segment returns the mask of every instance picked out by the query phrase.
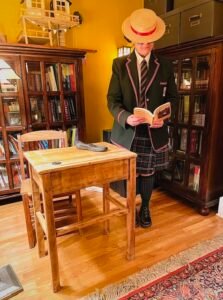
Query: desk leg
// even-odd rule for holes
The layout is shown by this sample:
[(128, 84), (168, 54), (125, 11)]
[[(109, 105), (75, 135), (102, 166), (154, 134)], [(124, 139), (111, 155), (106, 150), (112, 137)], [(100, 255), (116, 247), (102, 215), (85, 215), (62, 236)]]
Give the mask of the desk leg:
[(127, 259), (129, 260), (134, 259), (135, 255), (135, 208), (136, 188), (136, 159), (132, 157), (129, 161), (129, 177), (127, 181), (127, 204), (128, 208), (127, 221)]
[[(109, 213), (110, 209), (110, 203), (108, 197), (107, 197), (109, 193), (109, 184), (104, 184), (103, 187), (103, 213)], [(104, 230), (105, 234), (109, 234), (110, 230), (110, 224), (109, 220), (106, 220), (104, 223)]]
[(37, 212), (41, 212), (41, 204), (40, 193), (38, 185), (36, 183), (32, 178), (32, 171), (30, 167), (30, 173), (32, 185), (32, 197), (34, 210), (35, 222), (35, 226), (37, 242), (39, 257), (42, 257), (46, 255), (44, 239), (44, 232), (42, 228), (36, 215)]
[(50, 259), (51, 273), (52, 279), (53, 291), (56, 292), (60, 289), (59, 266), (58, 259), (58, 255), (56, 239), (56, 232), (54, 218), (53, 197), (51, 185), (51, 182), (50, 175), (47, 175), (43, 176), (43, 200), (45, 216), (46, 220), (48, 249)]

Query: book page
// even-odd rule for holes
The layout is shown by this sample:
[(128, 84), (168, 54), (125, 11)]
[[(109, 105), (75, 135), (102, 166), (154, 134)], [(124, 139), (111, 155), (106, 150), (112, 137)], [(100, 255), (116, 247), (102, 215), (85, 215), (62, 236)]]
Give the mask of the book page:
[(161, 105), (154, 110), (154, 119), (157, 120), (164, 120), (170, 118), (171, 114), (171, 107), (170, 102), (166, 102), (168, 103), (165, 103)]
[(147, 123), (152, 124), (153, 122), (153, 114), (148, 110), (144, 108), (136, 107), (134, 109), (134, 115), (138, 117), (143, 118), (145, 119), (144, 123)]

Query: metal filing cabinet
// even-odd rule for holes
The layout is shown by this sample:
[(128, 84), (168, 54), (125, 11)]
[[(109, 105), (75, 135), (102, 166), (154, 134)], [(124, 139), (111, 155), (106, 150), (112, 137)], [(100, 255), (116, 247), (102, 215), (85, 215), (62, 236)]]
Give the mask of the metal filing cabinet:
[(180, 14), (179, 12), (171, 11), (173, 12), (169, 12), (163, 16), (160, 17), (164, 20), (164, 21), (166, 25), (166, 30), (164, 35), (162, 38), (155, 42), (155, 48), (161, 48), (177, 44), (179, 44), (180, 24)]
[(180, 39), (180, 43), (199, 39), (211, 36), (215, 36), (223, 34), (223, 3), (221, 2), (210, 0), (212, 1), (204, 1), (204, 3), (181, 12), (181, 16)]
[(151, 9), (155, 11), (157, 15), (160, 15), (165, 14), (165, 13), (173, 8), (173, 1), (171, 0), (144, 0), (144, 8), (146, 8)]
[(195, 2), (195, 0), (174, 0), (174, 9), (182, 7), (182, 6), (190, 4)]

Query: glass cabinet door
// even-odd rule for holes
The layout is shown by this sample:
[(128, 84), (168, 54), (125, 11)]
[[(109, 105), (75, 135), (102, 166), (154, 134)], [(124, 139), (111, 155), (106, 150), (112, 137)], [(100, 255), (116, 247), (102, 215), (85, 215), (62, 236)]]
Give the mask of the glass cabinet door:
[(2, 97), (4, 118), (6, 126), (17, 126), (21, 125), (21, 119), (19, 102), (18, 97), (17, 97), (11, 96), (13, 97)]
[(76, 72), (74, 63), (66, 64), (62, 63), (64, 64), (61, 64), (62, 74), (62, 80), (63, 90), (65, 91), (69, 91), (76, 92)]
[(41, 73), (40, 62), (30, 61), (28, 62), (26, 62), (26, 66), (27, 80), (28, 85), (27, 87), (29, 92), (40, 92), (43, 90), (42, 87), (42, 82)]
[(50, 64), (46, 64), (45, 67), (46, 84), (46, 88), (48, 92), (49, 91), (56, 92), (60, 90), (59, 81), (58, 64), (54, 63)]
[(195, 84), (195, 88), (198, 89), (206, 89), (208, 88), (209, 80), (209, 71), (210, 67), (209, 60), (209, 56), (200, 56), (198, 57), (197, 58), (196, 73)]
[(205, 125), (206, 106), (207, 100), (207, 95), (202, 95), (196, 94), (194, 97), (194, 102), (192, 114), (192, 125), (195, 125), (204, 127)]
[(180, 89), (183, 90), (189, 90), (191, 89), (192, 81), (192, 59), (190, 58), (186, 58), (182, 60), (181, 65), (181, 74)]
[(179, 98), (178, 115), (178, 122), (181, 123), (188, 123), (189, 119), (190, 105), (190, 95), (181, 95)]

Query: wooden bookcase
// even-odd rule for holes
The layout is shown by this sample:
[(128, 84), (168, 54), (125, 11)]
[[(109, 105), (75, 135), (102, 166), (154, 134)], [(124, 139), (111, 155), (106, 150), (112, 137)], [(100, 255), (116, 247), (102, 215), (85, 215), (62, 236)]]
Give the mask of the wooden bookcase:
[(87, 52), (91, 52), (91, 50), (74, 49), (64, 48), (49, 48), (42, 46), (10, 44), (0, 44), (0, 58), (6, 61), (13, 69), (21, 79), (17, 80), (10, 80), (0, 83), (0, 200), (15, 196), (19, 194), (20, 184), (20, 169), (16, 142), (17, 134), (34, 130), (55, 129), (61, 129), (71, 133), (78, 132), (79, 139), (85, 141), (85, 117), (83, 87), (82, 62)]
[(174, 66), (175, 76), (179, 94), (177, 109), (174, 116), (168, 124), (169, 134), (170, 161), (169, 166), (162, 174), (159, 180), (161, 186), (183, 198), (192, 202), (198, 207), (201, 214), (207, 215), (210, 208), (218, 203), (219, 197), (223, 195), (223, 132), (222, 128), (223, 110), (223, 37), (210, 38), (160, 49), (156, 52), (172, 59)]

